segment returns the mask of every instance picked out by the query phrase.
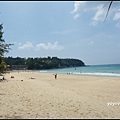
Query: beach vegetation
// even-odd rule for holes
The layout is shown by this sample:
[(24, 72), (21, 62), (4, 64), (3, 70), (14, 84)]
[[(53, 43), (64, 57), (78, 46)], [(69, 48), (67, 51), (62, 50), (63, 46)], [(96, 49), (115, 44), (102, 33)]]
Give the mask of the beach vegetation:
[(4, 39), (3, 38), (3, 33), (5, 33), (1, 30), (3, 30), (3, 24), (0, 24), (0, 72), (4, 72), (3, 71), (7, 66), (7, 65), (4, 60), (3, 58), (4, 54), (5, 53), (9, 52), (10, 48), (11, 50), (10, 46), (14, 44), (6, 44)]
[(6, 70), (7, 65), (2, 57), (0, 55), (0, 73), (2, 73), (5, 68)]
[(3, 24), (0, 24), (0, 56), (1, 56), (5, 55), (3, 54), (9, 52), (10, 48), (11, 50), (10, 46), (14, 44), (6, 44), (4, 39), (3, 38), (3, 33), (5, 32), (2, 31), (3, 27)]
[(5, 62), (11, 66), (11, 70), (13, 65), (19, 66), (22, 65), (26, 65), (27, 69), (32, 70), (48, 69), (60, 68), (75, 67), (85, 66), (84, 62), (82, 60), (76, 59), (65, 58), (63, 59), (55, 57), (48, 57), (44, 58), (46, 57), (42, 58), (41, 57), (37, 58), (39, 57), (35, 58), (29, 58), (31, 57), (27, 58), (23, 58), (17, 57), (16, 58), (10, 57), (4, 57)]

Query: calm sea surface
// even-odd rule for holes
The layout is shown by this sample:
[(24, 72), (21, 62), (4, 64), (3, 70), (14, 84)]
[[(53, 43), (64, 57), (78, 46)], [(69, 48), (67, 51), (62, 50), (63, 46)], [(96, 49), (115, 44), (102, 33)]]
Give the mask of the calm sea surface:
[(116, 77), (120, 77), (120, 64), (111, 64), (107, 65), (93, 65), (82, 67), (76, 67), (68, 68), (58, 69), (42, 70), (37, 70), (38, 73), (38, 71), (41, 72), (53, 73), (62, 74), (69, 74), (78, 75), (97, 76), (105, 76)]

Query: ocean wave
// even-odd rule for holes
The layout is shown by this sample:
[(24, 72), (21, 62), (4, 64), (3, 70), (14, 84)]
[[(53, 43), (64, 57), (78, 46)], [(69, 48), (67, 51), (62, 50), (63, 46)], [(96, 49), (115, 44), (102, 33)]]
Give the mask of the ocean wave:
[(38, 71), (40, 72), (44, 72), (42, 73), (46, 72), (45, 73), (49, 71), (41, 70), (43, 71)]
[(120, 74), (116, 73), (83, 73), (77, 72), (73, 72), (73, 74), (82, 75), (89, 75), (93, 76), (91, 75), (102, 76), (113, 76), (120, 77)]
[(120, 73), (116, 73), (110, 72), (112, 73), (108, 72), (75, 72), (71, 71), (67, 72), (63, 71), (65, 72), (61, 71), (56, 71), (58, 72), (54, 71), (45, 70), (41, 70), (38, 72), (45, 73), (52, 73), (65, 74), (69, 74), (78, 75), (82, 75), (95, 76), (107, 76), (116, 77), (120, 77)]

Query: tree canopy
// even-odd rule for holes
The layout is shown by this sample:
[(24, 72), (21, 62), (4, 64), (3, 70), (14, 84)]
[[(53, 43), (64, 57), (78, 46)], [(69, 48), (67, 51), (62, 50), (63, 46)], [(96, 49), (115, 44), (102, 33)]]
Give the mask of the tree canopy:
[(3, 34), (2, 30), (3, 28), (3, 24), (0, 24), (0, 56), (4, 56), (5, 51), (6, 52), (9, 52), (10, 48), (11, 45), (14, 45), (12, 44), (6, 44), (4, 39), (3, 38)]
[(12, 66), (16, 65), (16, 69), (17, 68), (22, 65), (26, 65), (27, 69), (32, 70), (48, 69), (61, 68), (72, 67), (85, 66), (84, 62), (78, 59), (71, 59), (69, 58), (63, 59), (55, 57), (51, 57), (41, 58), (42, 57), (38, 58), (25, 58), (15, 57), (17, 58), (9, 57), (5, 57), (4, 59), (7, 64), (10, 65), (11, 69), (12, 67)]
[(3, 70), (7, 67), (7, 65), (4, 61), (3, 57), (5, 52), (9, 52), (10, 48), (11, 45), (14, 45), (12, 44), (6, 44), (4, 39), (3, 38), (3, 33), (2, 28), (3, 30), (3, 24), (0, 24), (0, 73), (4, 71)]

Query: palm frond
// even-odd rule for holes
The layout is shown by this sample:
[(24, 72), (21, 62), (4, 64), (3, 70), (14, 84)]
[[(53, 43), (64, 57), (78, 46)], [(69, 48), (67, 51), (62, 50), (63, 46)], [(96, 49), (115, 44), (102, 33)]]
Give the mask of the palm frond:
[(105, 6), (109, 3), (107, 2), (98, 12), (99, 12), (105, 8)]
[(110, 9), (113, 1), (110, 1), (110, 3), (108, 7), (107, 13), (104, 21), (105, 21), (108, 15)]

